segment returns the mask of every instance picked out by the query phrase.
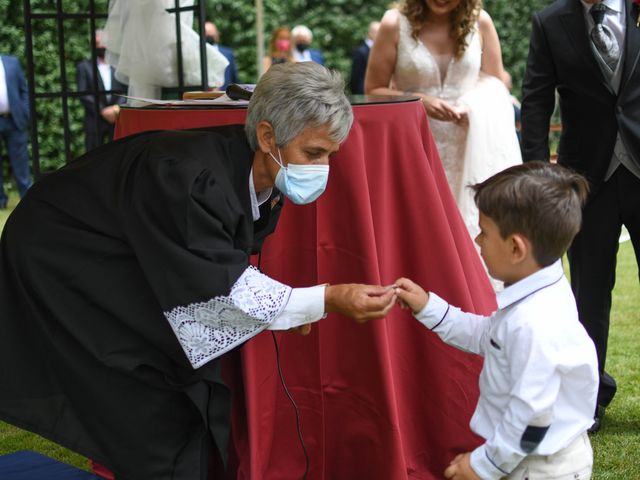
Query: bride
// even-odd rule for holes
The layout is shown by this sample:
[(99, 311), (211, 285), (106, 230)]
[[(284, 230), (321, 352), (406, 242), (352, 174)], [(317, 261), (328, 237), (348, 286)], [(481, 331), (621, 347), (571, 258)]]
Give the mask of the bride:
[(469, 185), (482, 181), (500, 170), (521, 162), (521, 155), (515, 129), (513, 105), (507, 89), (499, 79), (504, 76), (499, 39), (491, 18), (481, 7), (481, 0), (403, 0), (397, 8), (386, 12), (371, 52), (365, 84), (366, 94), (408, 94), (420, 96), (426, 110), (433, 135), (451, 188), (472, 239), (479, 233), (477, 209)]

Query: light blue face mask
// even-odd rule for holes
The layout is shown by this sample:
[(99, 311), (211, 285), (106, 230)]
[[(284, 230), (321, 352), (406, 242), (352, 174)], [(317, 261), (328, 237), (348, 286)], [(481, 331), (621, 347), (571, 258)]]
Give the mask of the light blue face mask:
[(278, 148), (278, 160), (270, 151), (269, 154), (272, 158), (280, 167), (275, 180), (276, 187), (288, 198), (295, 204), (307, 204), (312, 202), (318, 198), (324, 191), (328, 182), (329, 169), (329, 165), (302, 165), (289, 163), (286, 168), (283, 164), (281, 154)]

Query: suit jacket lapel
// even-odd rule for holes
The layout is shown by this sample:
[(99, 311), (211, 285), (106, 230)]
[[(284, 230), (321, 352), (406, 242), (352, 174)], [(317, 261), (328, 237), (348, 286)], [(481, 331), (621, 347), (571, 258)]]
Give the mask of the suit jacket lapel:
[(570, 0), (566, 2), (567, 4), (567, 10), (560, 15), (561, 20), (570, 38), (572, 45), (579, 57), (583, 59), (589, 66), (589, 67), (611, 93), (615, 95), (614, 91), (598, 65), (590, 46), (590, 41), (586, 26), (582, 2), (575, 0)]
[(625, 87), (629, 79), (635, 70), (640, 56), (640, 28), (637, 27), (637, 19), (639, 7), (634, 5), (632, 0), (627, 0), (626, 5), (626, 22), (624, 66), (623, 74), (621, 83), (620, 92)]

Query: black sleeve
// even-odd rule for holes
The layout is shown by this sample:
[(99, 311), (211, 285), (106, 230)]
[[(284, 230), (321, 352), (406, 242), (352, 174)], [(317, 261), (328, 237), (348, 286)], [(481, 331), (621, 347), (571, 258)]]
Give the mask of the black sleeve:
[(155, 149), (144, 153), (127, 178), (122, 207), (125, 233), (144, 275), (165, 312), (179, 306), (205, 301), (219, 295), (228, 295), (232, 286), (248, 266), (248, 254), (245, 240), (250, 234), (250, 225), (225, 170), (215, 160), (205, 163), (187, 154), (179, 155), (162, 153)]
[(555, 69), (549, 46), (538, 15), (534, 14), (532, 25), (532, 31), (527, 66), (523, 82), (523, 95), (521, 115), (523, 160), (549, 160), (550, 156), (549, 147), (549, 133), (550, 119), (555, 106), (555, 90), (557, 82)]

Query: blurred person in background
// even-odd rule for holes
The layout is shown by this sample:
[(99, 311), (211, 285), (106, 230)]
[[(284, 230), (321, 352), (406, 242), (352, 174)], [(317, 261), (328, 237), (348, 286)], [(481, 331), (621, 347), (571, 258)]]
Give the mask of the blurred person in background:
[(353, 94), (364, 94), (364, 87), (365, 77), (369, 56), (370, 50), (373, 44), (381, 22), (373, 21), (369, 25), (367, 37), (353, 52), (352, 57), (352, 63), (350, 79), (350, 89)]
[[(3, 141), (19, 194), (22, 199), (32, 182), (29, 166), (29, 159), (27, 147), (28, 137), (29, 103), (27, 84), (19, 62), (16, 57), (7, 55), (0, 55), (0, 135)], [(7, 209), (8, 197), (4, 189), (4, 165), (0, 164), (0, 209)]]
[(237, 72), (235, 57), (232, 49), (220, 44), (220, 36), (219, 31), (213, 22), (207, 21), (209, 22), (205, 22), (205, 35), (207, 43), (211, 45), (221, 53), (228, 60), (229, 64), (226, 69), (224, 75), (224, 83), (219, 87), (223, 91), (230, 83), (240, 83)]
[(311, 30), (304, 25), (298, 25), (293, 28), (291, 32), (294, 45), (293, 54), (294, 60), (299, 62), (304, 61), (313, 61), (322, 65), (324, 65), (325, 61), (323, 56), (319, 50), (311, 48), (311, 44), (313, 40), (313, 35)]
[(288, 27), (282, 26), (275, 29), (272, 34), (269, 44), (269, 50), (268, 54), (263, 61), (263, 73), (267, 71), (272, 65), (277, 64), (290, 62), (294, 62), (292, 47), (292, 38), (291, 33)]
[[(85, 134), (85, 150), (89, 151), (113, 139), (114, 128), (120, 106), (126, 102), (126, 98), (118, 95), (104, 92), (109, 90), (118, 91), (124, 94), (127, 90), (127, 86), (122, 84), (114, 77), (114, 68), (105, 62), (105, 47), (102, 42), (102, 30), (96, 30), (95, 34), (96, 52), (98, 72), (98, 91), (99, 91), (97, 111), (96, 110), (96, 97), (91, 94), (84, 95), (80, 97), (85, 113), (83, 125)], [(78, 63), (76, 70), (76, 82), (78, 91), (90, 91), (94, 89), (94, 67), (92, 59), (88, 58)], [(96, 114), (99, 116), (96, 124)]]

